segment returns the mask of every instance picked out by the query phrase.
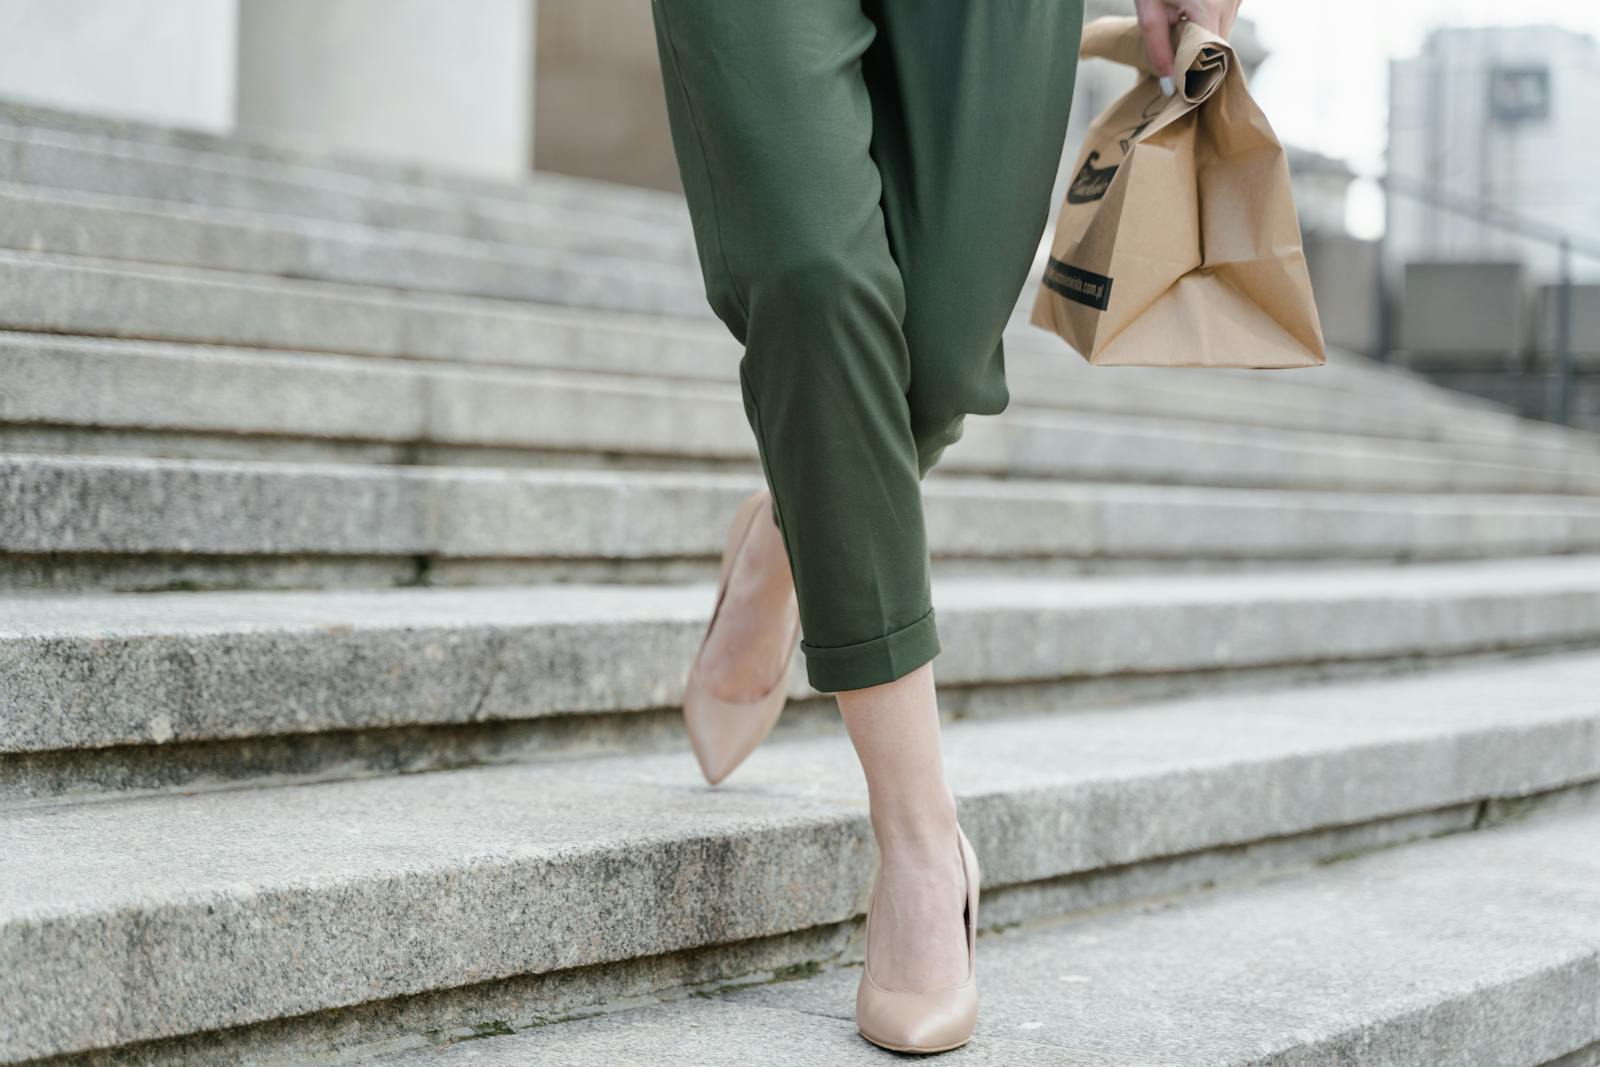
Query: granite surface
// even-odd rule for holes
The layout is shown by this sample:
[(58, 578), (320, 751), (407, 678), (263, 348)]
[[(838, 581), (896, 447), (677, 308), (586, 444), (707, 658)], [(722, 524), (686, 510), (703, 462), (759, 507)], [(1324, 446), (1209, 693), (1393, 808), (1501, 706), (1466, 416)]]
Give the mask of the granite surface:
[[(689, 234), (681, 198), (541, 173), (520, 182), (491, 182), (276, 143), (259, 134), (219, 136), (9, 104), (0, 121), (0, 160), (10, 177), (33, 186), (30, 196), (79, 197), (88, 192), (108, 207), (131, 209), (159, 200), (169, 215), (224, 207), (213, 220), (281, 231), (299, 221), (360, 223), (368, 237), (385, 228), (410, 229), (415, 237), (431, 230), (480, 232), (492, 242), (506, 240), (507, 226), (554, 222), (589, 234), (620, 230), (628, 240), (627, 257), (657, 241), (689, 263)], [(1316, 386), (1348, 390), (1354, 385), (1366, 394), (1365, 414), (1384, 406), (1412, 424), (1428, 423), (1442, 432), (1502, 427), (1521, 436), (1541, 436), (1553, 442), (1565, 434), (1559, 428), (1522, 426), (1487, 403), (1434, 389), (1389, 368), (1365, 366), (1359, 361), (1338, 361), (1316, 373)], [(1115, 376), (1119, 383), (1182, 385), (1169, 393), (1202, 392), (1208, 402), (1264, 385), (1280, 402), (1299, 392), (1305, 379), (1270, 381), (1258, 374), (1131, 371)], [(1037, 331), (1022, 329), (1012, 339), (1018, 371), (1029, 373), (1027, 353), (1049, 353), (1042, 367), (1076, 369), (1081, 383), (1083, 368), (1059, 360), (1060, 348)], [(1454, 419), (1436, 422), (1428, 408), (1453, 408)], [(546, 233), (545, 247), (560, 237)]]
[(278, 164), (307, 176), (329, 177), (342, 175), (505, 200), (566, 206), (589, 205), (623, 218), (685, 224), (688, 216), (681, 196), (672, 193), (540, 171), (509, 179), (431, 167), (410, 161), (386, 159), (342, 151), (283, 131), (256, 129), (221, 132), (168, 125), (132, 117), (81, 112), (32, 101), (0, 99), (0, 125), (13, 133), (72, 135), (114, 149), (125, 145), (163, 147), (199, 154), (200, 158), (218, 157)]
[[(0, 550), (23, 553), (387, 556), (637, 559), (719, 555), (728, 514), (760, 481), (758, 475), (707, 471), (510, 470), (80, 458), (0, 455)], [(1600, 552), (1600, 499), (1532, 496), (1410, 496), (988, 480), (948, 477), (930, 480), (925, 495), (930, 549), (938, 557), (1264, 560), (1425, 559)]]
[[(706, 438), (722, 443), (717, 453), (745, 455), (751, 446), (732, 375), (738, 350), (724, 346), (709, 349), (700, 365), (642, 365), (627, 378), (566, 370), (486, 368), (457, 363), (425, 363), (34, 334), (0, 332), (0, 353), (9, 387), (0, 400), (0, 420), (55, 424), (305, 436), (327, 440), (405, 441), (577, 449), (602, 445), (661, 454), (694, 454)], [(1589, 436), (1472, 409), (1458, 393), (1445, 400), (1407, 395), (1419, 384), (1400, 378), (1392, 396), (1327, 387), (1270, 385), (1262, 379), (1081, 376), (1052, 353), (1029, 351), (1019, 333), (1008, 366), (1015, 410), (1041, 409), (1349, 434), (1427, 441), (1438, 454), (1517, 465), (1566, 467), (1594, 461), (1600, 445)], [(670, 372), (696, 379), (679, 383), (660, 377)], [(666, 421), (675, 433), (654, 433)], [(446, 418), (468, 410), (475, 418)]]
[[(0, 247), (140, 263), (165, 264), (411, 290), (694, 317), (705, 314), (699, 276), (663, 265), (589, 256), (556, 248), (464, 241), (455, 238), (307, 220), (210, 215), (163, 204), (160, 210), (59, 191), (0, 191)], [(1417, 434), (1416, 420), (1345, 404), (1303, 404), (1290, 413), (1228, 393), (1195, 398), (1211, 406), (1180, 413), (1158, 392), (1155, 415), (1186, 414), (1212, 423), (1237, 418), (1253, 423), (1247, 412), (1273, 411), (1278, 426), (1384, 432), (1403, 438)], [(1529, 454), (1529, 448), (1502, 439), (1473, 443), (1456, 434), (1451, 452), (1474, 461), (1529, 466), (1557, 462), (1562, 454), (1546, 450)], [(1094, 407), (1080, 399), (1083, 389), (1063, 389), (1061, 375), (1029, 372), (1025, 365), (1012, 385), (1022, 405)], [(1328, 422), (1331, 412), (1340, 412), (1336, 425), (1316, 426), (1318, 413)], [(1131, 415), (1126, 408), (1107, 413)]]
[(592, 255), (653, 258), (687, 267), (694, 263), (691, 229), (678, 220), (641, 220), (613, 211), (618, 199), (606, 196), (508, 199), (337, 172), (81, 133), (0, 124), (0, 181), (57, 190), (115, 196), (132, 200), (206, 204), (214, 208), (317, 218), (342, 223), (420, 231), (425, 233), (560, 249)]
[[(598, 314), (476, 298), (399, 296), (380, 290), (148, 265), (101, 264), (31, 252), (0, 252), (0, 323), (16, 329), (374, 356), (631, 373), (646, 359), (653, 374), (668, 377), (701, 377), (722, 360), (707, 357), (708, 351), (737, 351), (730, 337), (698, 321)], [(1595, 493), (1600, 490), (1600, 473), (1592, 459), (1562, 467), (1533, 467), (1443, 455), (1423, 442), (1365, 440), (1322, 433), (1073, 413), (1043, 413), (1018, 408), (1014, 414), (975, 422), (947, 469), (1060, 477), (1330, 489), (1432, 490)]]
[[(436, 559), (489, 569), (510, 557), (705, 558), (747, 474), (341, 469), (299, 462), (745, 466), (753, 457), (732, 377), (738, 349), (702, 307), (681, 201), (546, 176), (517, 187), (316, 155), (299, 148), (0, 107), (0, 326), (0, 365), (0, 447), (290, 460), (289, 464), (0, 461), (0, 550), (149, 567), (184, 558), (348, 560), (345, 580), (390, 581), (382, 561)], [(1600, 775), (1600, 656), (1585, 654), (1415, 678), (952, 725), (950, 768), (966, 824), (986, 861), (989, 925), (1109, 907), (1539, 813), (1538, 821), (1177, 904), (989, 938), (986, 1031), (961, 1057), (976, 1063), (1591, 1064), (1600, 1030), (1594, 814), (1549, 815), (1593, 800)], [(705, 790), (683, 752), (580, 758), (328, 782), (0, 808), (0, 1061), (123, 1045), (95, 1062), (190, 1064), (300, 1060), (549, 1023), (563, 1012), (845, 959), (872, 859), (858, 773), (843, 741), (785, 730), (724, 790)], [(202, 777), (247, 755), (260, 770), (427, 771), (501, 747), (531, 761), (551, 722), (591, 745), (658, 733), (704, 619), (706, 590), (576, 586), (533, 590), (4, 598), (0, 612), (0, 774), (63, 755), (39, 774), (161, 786), (166, 752)], [(1532, 494), (1600, 492), (1594, 438), (1525, 422), (1387, 370), (1340, 359), (1313, 375), (1088, 371), (1053, 339), (1023, 327), (1008, 332), (1013, 411), (975, 424), (945, 472), (1109, 481), (1098, 487), (931, 480), (929, 527), (943, 556), (1193, 558), (1203, 553), (1406, 556), (1594, 551), (1593, 503)], [(1319, 670), (1600, 640), (1600, 569), (1579, 558), (1278, 575), (942, 582), (943, 672), (960, 713), (1051, 711), (1069, 683), (1127, 697), (1182, 677)], [(456, 1046), (439, 1055), (482, 1062), (847, 1062), (880, 1055), (852, 1035), (848, 972)], [(1503, 499), (1337, 495), (1299, 491), (1505, 492)], [(419, 739), (434, 762), (396, 752)]]
[[(300, 223), (359, 223), (345, 235), (384, 239), (383, 229), (409, 229), (417, 239), (429, 233), (474, 233), (513, 248), (531, 243), (506, 238), (531, 220), (544, 227), (542, 246), (559, 245), (561, 226), (589, 235), (619, 232), (626, 236), (628, 258), (657, 243), (685, 265), (692, 262), (685, 211), (680, 197), (547, 174), (536, 174), (521, 182), (490, 181), (330, 153), (261, 134), (217, 135), (7, 103), (0, 119), (0, 165), (11, 178), (33, 186), (28, 195), (98, 200), (102, 207), (132, 210), (159, 200), (166, 214), (186, 214), (194, 224), (209, 210), (212, 222), (245, 225), (278, 234)], [(1013, 368), (1029, 385), (1049, 383), (1065, 371), (1080, 390), (1085, 382), (1137, 386), (1133, 392), (1164, 392), (1170, 401), (1189, 394), (1194, 418), (1254, 421), (1242, 410), (1206, 415), (1206, 406), (1245, 394), (1261, 393), (1257, 419), (1280, 407), (1288, 425), (1307, 426), (1309, 413), (1294, 401), (1329, 393), (1352, 392), (1364, 396), (1356, 420), (1383, 412), (1409, 434), (1420, 428), (1442, 439), (1464, 439), (1483, 434), (1569, 446), (1577, 438), (1559, 427), (1530, 425), (1473, 398), (1443, 391), (1389, 368), (1340, 359), (1310, 377), (1201, 372), (1131, 370), (1115, 376), (1088, 372), (1074, 361), (1062, 361), (1060, 346), (1036, 330), (1022, 328), (1009, 337)], [(207, 248), (201, 254), (227, 254), (225, 249)]]
[[(471, 722), (667, 707), (675, 703), (712, 599), (708, 588), (560, 584), (541, 587), (0, 597), (0, 751), (25, 751), (436, 723)], [(995, 578), (941, 581), (935, 600), (946, 650), (940, 658), (940, 682), (956, 686), (1032, 683), (1546, 648), (1600, 640), (1600, 557), (1583, 557), (1250, 574), (1142, 575), (1052, 579)], [(804, 693), (795, 664), (794, 693)]]
[(703, 377), (709, 350), (733, 348), (734, 342), (714, 323), (639, 315), (619, 316), (498, 300), (441, 295), (405, 297), (386, 290), (145, 264), (135, 266), (26, 252), (0, 251), (0, 322), (9, 328), (99, 336), (465, 362), (477, 364), (586, 369), (595, 372), (632, 373), (646, 356), (660, 376)]
[[(0, 1052), (17, 1057), (214, 1029), (449, 987), (780, 934), (847, 920), (858, 913), (872, 858), (859, 773), (842, 738), (767, 745), (729, 788), (708, 791), (682, 753), (0, 812), (0, 850), (9, 860), (0, 892), (0, 1032), (11, 1036)], [(993, 889), (1503, 797), (1538, 793), (1600, 778), (1600, 656), (1446, 675), (1032, 719), (952, 725), (947, 738), (951, 779)]]
[[(975, 1041), (940, 1063), (1034, 1063), (1105, 1067), (1305, 1065), (1539, 1067), (1600, 1041), (1600, 818), (1591, 811), (1396, 850), (1235, 890), (1191, 897), (1159, 907), (988, 937), (980, 942), (981, 1017)], [(527, 1064), (742, 1065), (748, 1063), (889, 1063), (897, 1059), (856, 1037), (850, 1015), (858, 971), (843, 968), (813, 979), (769, 985), (710, 1001), (690, 1000), (381, 1059), (381, 1067), (512, 1067)]]
[(532, 368), (474, 368), (457, 364), (384, 361), (338, 356), (0, 333), (0, 363), (9, 385), (0, 399), (0, 421), (128, 431), (142, 429), (237, 435), (240, 450), (254, 439), (264, 458), (273, 458), (282, 437), (330, 444), (371, 443), (560, 451), (570, 456), (588, 451), (711, 459), (754, 459), (754, 450), (735, 385), (708, 380), (673, 381)]
[[(36, 249), (100, 259), (179, 265), (353, 284), (692, 317), (706, 312), (704, 290), (698, 274), (674, 262), (650, 262), (645, 257), (594, 253), (622, 247), (645, 226), (620, 226), (614, 217), (553, 211), (543, 221), (537, 244), (509, 244), (503, 239), (471, 241), (452, 236), (321, 221), (240, 217), (236, 212), (203, 214), (165, 203), (157, 209), (135, 201), (106, 199), (53, 189), (47, 193), (0, 188), (0, 248)], [(658, 245), (664, 260), (682, 251), (681, 230), (645, 231), (642, 248)], [(614, 236), (603, 245), (596, 236), (610, 229)]]

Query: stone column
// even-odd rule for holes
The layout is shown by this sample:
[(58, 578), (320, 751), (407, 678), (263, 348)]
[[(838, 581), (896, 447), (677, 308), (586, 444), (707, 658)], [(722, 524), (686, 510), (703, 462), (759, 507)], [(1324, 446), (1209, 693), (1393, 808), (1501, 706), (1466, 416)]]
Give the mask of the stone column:
[(125, 0), (5, 0), (0, 9), (0, 96), (64, 108), (215, 130), (230, 128), (234, 117), (236, 0), (162, 0), (158, 3), (130, 3)]
[(534, 21), (533, 0), (240, 0), (238, 119), (241, 126), (281, 130), (319, 141), (333, 148), (499, 176), (525, 174), (532, 156)]

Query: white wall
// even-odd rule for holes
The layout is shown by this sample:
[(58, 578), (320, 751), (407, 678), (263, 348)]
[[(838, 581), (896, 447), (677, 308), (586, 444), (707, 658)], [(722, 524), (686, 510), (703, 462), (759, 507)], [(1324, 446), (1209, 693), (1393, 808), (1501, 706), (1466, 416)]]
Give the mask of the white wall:
[(519, 175), (530, 167), (533, 106), (534, 0), (240, 0), (239, 125), (284, 130), (347, 150), (500, 175)]
[(0, 96), (74, 109), (134, 117), (210, 129), (225, 129), (233, 123), (236, 64), (236, 0), (0, 0)]

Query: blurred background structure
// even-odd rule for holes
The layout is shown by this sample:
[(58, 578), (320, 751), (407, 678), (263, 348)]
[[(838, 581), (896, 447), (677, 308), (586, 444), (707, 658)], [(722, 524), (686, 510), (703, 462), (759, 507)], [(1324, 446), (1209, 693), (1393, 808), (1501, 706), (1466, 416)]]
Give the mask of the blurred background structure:
[(410, 160), (503, 177), (525, 174), (533, 164), (535, 4), (530, 0), (479, 0), (447, 8), (431, 0), (171, 0), (156, 7), (108, 0), (18, 0), (5, 8), (6, 32), (0, 40), (0, 95), (77, 109), (220, 132), (240, 127), (276, 130), (333, 149)]
[[(539, 170), (669, 190), (677, 188), (648, 4), (631, 0), (589, 0), (585, 3), (479, 0), (446, 14), (432, 0), (172, 0), (157, 16), (115, 0), (17, 0), (8, 8), (12, 31), (0, 43), (0, 95), (209, 129), (274, 131), (299, 142), (503, 177)], [(1413, 54), (1393, 57), (1388, 112), (1388, 183), (1312, 145), (1290, 144), (1308, 254), (1328, 336), (1340, 348), (1414, 367), (1444, 384), (1507, 403), (1528, 415), (1600, 426), (1600, 193), (1589, 127), (1600, 103), (1600, 56), (1593, 36), (1567, 27), (1451, 25), (1446, 21)], [(1089, 63), (1081, 75), (1068, 158), (1089, 120), (1127, 83), (1124, 72)], [(1357, 178), (1380, 180), (1387, 194), (1380, 232), (1351, 233), (1347, 199)], [(1249, 17), (1241, 22), (1235, 41), (1252, 72), (1273, 58)], [(1090, 0), (1090, 15), (1126, 12), (1127, 0)]]
[[(705, 788), (680, 730), (684, 673), (705, 629), (728, 520), (762, 479), (738, 384), (739, 347), (708, 311), (667, 134), (645, 0), (6, 0), (0, 4), (0, 1064), (172, 1067), (883, 1064), (847, 1022), (873, 851), (859, 771), (832, 704), (795, 673), (775, 736), (723, 788)], [(966, 1063), (1596, 1067), (1600, 1040), (1600, 434), (1544, 419), (1596, 420), (1595, 60), (1587, 5), (1544, 2), (1552, 26), (1489, 31), (1450, 0), (1341, 0), (1339, 26), (1305, 0), (1250, 0), (1236, 42), (1287, 142), (1330, 351), (1327, 367), (1283, 373), (1092, 367), (1019, 316), (1005, 333), (1010, 410), (974, 420), (923, 487), (944, 653), (937, 662), (952, 784), (985, 873), (984, 1020)], [(1084, 66), (1074, 137), (1129, 75)]]
[(1384, 265), (1395, 286), (1400, 322), (1398, 344), (1407, 362), (1447, 384), (1507, 402), (1528, 414), (1600, 424), (1600, 285), (1600, 184), (1594, 177), (1600, 150), (1591, 133), (1600, 99), (1600, 50), (1592, 36), (1555, 26), (1445, 27), (1430, 33), (1420, 54), (1393, 62), (1390, 94), (1388, 171), (1391, 181)]

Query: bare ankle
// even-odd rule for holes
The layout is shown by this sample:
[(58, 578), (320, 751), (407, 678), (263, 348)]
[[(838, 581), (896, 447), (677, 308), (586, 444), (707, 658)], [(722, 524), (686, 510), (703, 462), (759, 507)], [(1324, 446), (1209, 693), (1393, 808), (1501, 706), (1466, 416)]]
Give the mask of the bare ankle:
[(913, 862), (929, 861), (940, 862), (946, 857), (956, 857), (957, 825), (956, 806), (947, 793), (944, 798), (933, 798), (916, 805), (893, 805), (875, 804), (872, 813), (872, 821), (880, 852), (888, 859), (903, 859)]

